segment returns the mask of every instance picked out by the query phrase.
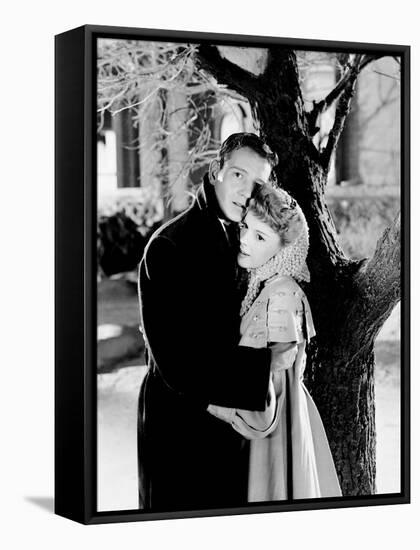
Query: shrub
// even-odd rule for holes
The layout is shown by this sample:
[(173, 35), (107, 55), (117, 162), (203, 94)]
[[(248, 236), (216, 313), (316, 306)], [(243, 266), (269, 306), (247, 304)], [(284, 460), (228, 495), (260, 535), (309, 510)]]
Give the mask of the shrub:
[(98, 206), (97, 233), (97, 253), (99, 274), (111, 275), (130, 271), (136, 268), (141, 259), (144, 248), (150, 235), (160, 224), (163, 218), (163, 204), (157, 193), (148, 188), (133, 188), (131, 189), (120, 189), (106, 197), (102, 197)]

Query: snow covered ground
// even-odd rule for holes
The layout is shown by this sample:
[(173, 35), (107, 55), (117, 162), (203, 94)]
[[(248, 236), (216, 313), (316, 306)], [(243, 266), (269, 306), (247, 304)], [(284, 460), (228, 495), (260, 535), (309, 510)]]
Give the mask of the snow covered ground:
[[(145, 373), (146, 366), (132, 366), (119, 369), (115, 372), (98, 375), (98, 511), (137, 509), (137, 464), (136, 431), (137, 400), (140, 383)], [(397, 306), (378, 337), (377, 350), (376, 395), (377, 448), (377, 493), (399, 492), (400, 464), (400, 377), (399, 350), (399, 308)]]

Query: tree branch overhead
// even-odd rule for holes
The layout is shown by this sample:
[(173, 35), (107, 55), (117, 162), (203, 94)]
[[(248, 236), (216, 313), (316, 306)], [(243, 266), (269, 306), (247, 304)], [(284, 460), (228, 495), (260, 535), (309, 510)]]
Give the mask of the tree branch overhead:
[(219, 83), (230, 87), (240, 93), (243, 94), (251, 88), (257, 86), (259, 82), (259, 78), (250, 72), (240, 67), (221, 55), (217, 46), (205, 44), (201, 44), (197, 50), (196, 60), (199, 67), (213, 75)]
[(333, 127), (330, 133), (330, 137), (321, 157), (321, 162), (327, 169), (344, 125), (344, 122), (350, 109), (350, 105), (354, 92), (355, 83), (360, 73), (365, 67), (383, 56), (379, 55), (357, 54), (351, 62), (347, 61), (342, 65), (347, 67), (342, 77), (334, 88), (324, 99), (313, 103), (313, 109), (307, 114), (308, 126), (310, 135), (314, 136), (319, 130), (317, 123), (320, 115), (334, 104), (338, 99), (336, 114)]

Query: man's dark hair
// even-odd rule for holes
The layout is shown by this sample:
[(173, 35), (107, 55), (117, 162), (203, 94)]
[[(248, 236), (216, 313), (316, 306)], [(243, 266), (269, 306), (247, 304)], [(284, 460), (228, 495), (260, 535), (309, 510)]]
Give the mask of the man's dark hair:
[[(257, 135), (253, 133), (247, 133), (243, 132), (241, 133), (235, 133), (230, 135), (223, 143), (219, 151), (219, 156), (220, 168), (223, 168), (224, 163), (229, 157), (232, 152), (241, 148), (248, 147), (261, 157), (269, 162), (269, 163), (273, 169), (278, 163), (278, 157), (262, 139)], [(272, 179), (274, 179), (274, 174), (272, 170)]]

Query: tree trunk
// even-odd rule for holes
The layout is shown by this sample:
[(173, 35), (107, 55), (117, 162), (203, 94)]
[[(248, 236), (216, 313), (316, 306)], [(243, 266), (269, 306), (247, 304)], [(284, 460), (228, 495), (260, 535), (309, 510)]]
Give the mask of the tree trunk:
[[(306, 215), (310, 232), (310, 249), (308, 261), (311, 274), (311, 282), (305, 290), (312, 308), (317, 336), (316, 345), (311, 346), (308, 356), (307, 377), (308, 388), (321, 414), (330, 444), (344, 496), (375, 494), (376, 456), (375, 410), (374, 397), (374, 363), (373, 344), (361, 355), (352, 356), (351, 351), (358, 341), (361, 334), (354, 333), (348, 348), (336, 336), (346, 330), (346, 304), (356, 298), (355, 278), (359, 264), (347, 259), (337, 242), (334, 224), (323, 197), (328, 173), (313, 158), (312, 143), (302, 138), (299, 131), (294, 136), (292, 119), (300, 118), (301, 103), (285, 105), (285, 112), (278, 113), (278, 100), (271, 89), (270, 100), (260, 101), (256, 109), (265, 137), (280, 157), (278, 176), (281, 185), (295, 197)], [(290, 81), (290, 76), (283, 79), (282, 93), (293, 97), (293, 83), (290, 90), (284, 90)], [(285, 124), (292, 130), (286, 137), (281, 129)]]
[[(337, 338), (337, 334), (346, 330), (346, 317), (345, 304), (357, 295), (354, 280), (357, 264), (346, 259), (336, 240), (335, 226), (323, 198), (323, 190), (326, 184), (327, 173), (313, 158), (311, 141), (304, 139), (300, 130), (303, 126), (303, 105), (298, 98), (293, 102), (286, 103), (279, 98), (280, 94), (293, 98), (295, 86), (290, 75), (283, 75), (281, 89), (276, 93), (272, 88), (264, 100), (260, 99), (255, 107), (264, 136), (279, 155), (278, 179), (281, 185), (295, 197), (305, 213), (309, 225), (311, 246), (308, 261), (312, 278), (311, 285), (306, 289), (313, 312), (317, 335), (316, 346), (311, 347), (308, 359), (308, 387), (318, 407), (324, 423), (344, 495), (363, 495), (375, 493), (376, 453), (374, 389), (374, 363), (373, 346), (361, 356), (351, 357), (348, 351)], [(358, 342), (358, 334), (353, 334), (354, 344)], [(296, 120), (301, 121), (297, 129)], [(283, 131), (286, 126), (290, 132)]]
[[(359, 295), (356, 278), (360, 263), (346, 259), (336, 240), (335, 226), (325, 203), (313, 189), (323, 190), (328, 175), (310, 157), (305, 145), (301, 143), (289, 148), (287, 154), (300, 160), (297, 178), (290, 173), (290, 180), (283, 179), (283, 185), (298, 201), (305, 213), (310, 230), (310, 251), (308, 262), (311, 274), (311, 282), (305, 289), (312, 309), (317, 336), (315, 344), (310, 347), (308, 355), (307, 378), (308, 388), (317, 405), (324, 423), (344, 496), (375, 494), (376, 459), (375, 406), (374, 401), (374, 367), (373, 340), (363, 354), (353, 355), (353, 351), (361, 340), (363, 328), (358, 332), (353, 332), (350, 341), (343, 342), (338, 336), (347, 331), (348, 304)], [(264, 117), (265, 106), (258, 112), (265, 118), (265, 128), (270, 132), (270, 117)]]
[[(265, 71), (258, 77), (224, 59), (214, 47), (200, 47), (199, 65), (218, 79), (219, 83), (226, 84), (247, 98), (260, 125), (260, 133), (280, 158), (276, 173), (279, 184), (294, 196), (302, 208), (308, 222), (310, 237), (308, 261), (312, 281), (305, 288), (312, 309), (317, 336), (315, 342), (309, 346), (306, 382), (319, 410), (325, 426), (344, 496), (374, 494), (376, 486), (376, 450), (373, 345), (377, 332), (399, 298), (399, 260), (393, 252), (399, 252), (399, 227), (397, 223), (387, 242), (383, 240), (367, 273), (364, 262), (348, 260), (338, 243), (335, 227), (324, 198), (329, 162), (349, 108), (355, 85), (356, 71), (367, 64), (368, 59), (357, 58), (354, 67), (340, 84), (341, 102), (337, 110), (332, 139), (327, 146), (328, 157), (317, 151), (313, 144), (309, 118), (305, 114), (298, 78), (298, 71), (295, 54), (282, 48), (269, 48)], [(386, 265), (390, 266), (380, 288), (375, 283), (374, 278)], [(386, 291), (387, 283), (392, 287), (391, 295)]]
[[(374, 360), (373, 345), (361, 354), (351, 357), (347, 350), (343, 348), (332, 332), (326, 333), (324, 326), (315, 320), (318, 337), (315, 344), (310, 349), (310, 361), (307, 368), (306, 384), (321, 414), (337, 469), (343, 495), (365, 495), (374, 494), (376, 490), (376, 431), (375, 427)], [(331, 311), (336, 305), (331, 301), (324, 304), (327, 311)], [(357, 344), (359, 334), (353, 334), (354, 343)]]

